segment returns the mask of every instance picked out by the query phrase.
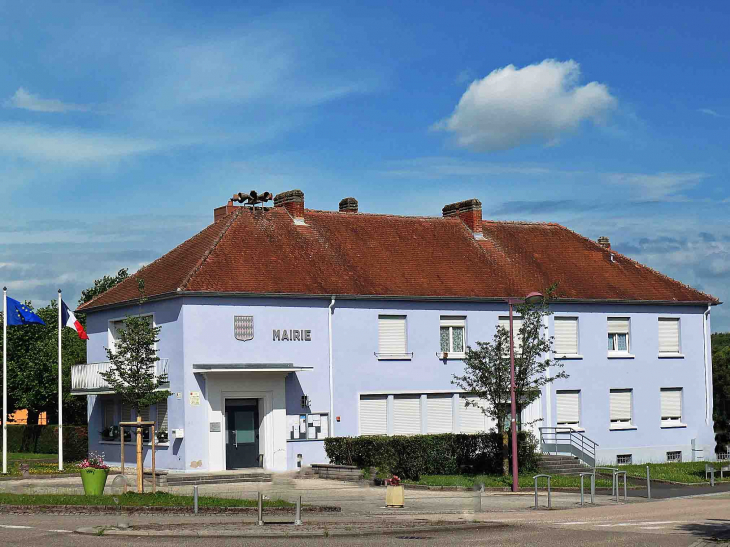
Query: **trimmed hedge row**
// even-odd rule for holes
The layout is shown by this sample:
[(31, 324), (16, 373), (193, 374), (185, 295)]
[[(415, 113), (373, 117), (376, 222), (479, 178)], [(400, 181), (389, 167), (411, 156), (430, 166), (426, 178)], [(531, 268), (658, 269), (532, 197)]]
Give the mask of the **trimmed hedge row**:
[[(58, 450), (58, 425), (14, 425), (8, 424), (7, 430), (8, 446), (8, 452), (22, 452), (42, 454), (55, 454)], [(64, 438), (64, 459), (68, 461), (81, 460), (87, 456), (88, 448), (88, 431), (86, 426), (64, 426), (63, 430)], [(2, 441), (0, 437), (0, 450), (2, 446)]]
[[(502, 474), (502, 434), (493, 431), (479, 434), (450, 434), (395, 436), (328, 437), (324, 443), (327, 456), (332, 464), (353, 465), (363, 469), (373, 467), (406, 479), (417, 480), (423, 475), (468, 474)], [(518, 460), (521, 471), (535, 471), (539, 466), (538, 441), (530, 432), (523, 431), (518, 433)], [(509, 451), (511, 460), (511, 440)]]

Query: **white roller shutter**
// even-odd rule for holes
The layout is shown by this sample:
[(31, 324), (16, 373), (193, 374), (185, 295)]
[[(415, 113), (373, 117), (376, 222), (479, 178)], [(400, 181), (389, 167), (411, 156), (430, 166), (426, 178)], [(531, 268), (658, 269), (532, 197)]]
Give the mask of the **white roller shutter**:
[(360, 435), (383, 435), (387, 433), (387, 396), (361, 396), (360, 401)]
[(557, 355), (574, 355), (578, 354), (578, 319), (574, 317), (555, 317), (554, 322), (554, 350)]
[(682, 389), (674, 388), (669, 389), (661, 389), (661, 416), (662, 420), (670, 420), (681, 421), (682, 409), (681, 410)]
[(630, 422), (632, 417), (632, 410), (631, 406), (632, 390), (628, 389), (624, 389), (620, 390), (610, 390), (610, 420), (613, 421)]
[[(522, 339), (520, 335), (520, 330), (522, 326), (522, 318), (518, 317), (513, 317), (513, 333), (515, 349), (515, 353), (521, 353), (522, 345)], [(499, 318), (499, 326), (505, 329), (509, 333), (509, 316), (504, 316)], [(507, 349), (507, 353), (510, 351)]]
[(421, 433), (421, 422), (420, 399), (420, 395), (410, 396), (395, 396), (393, 403), (393, 435), (408, 435)]
[(628, 334), (630, 327), (630, 322), (629, 318), (608, 318), (608, 332), (612, 334)]
[(659, 353), (674, 353), (678, 354), (680, 352), (679, 335), (679, 319), (669, 318), (659, 318), (658, 325)]
[[(466, 407), (466, 401), (475, 402), (479, 401), (478, 397), (470, 396), (460, 396), (459, 404), (460, 414), (461, 433), (477, 433), (487, 431), (487, 418), (482, 411), (480, 407), (476, 407), (472, 405)], [(484, 404), (482, 401), (480, 405)]]
[(446, 433), (451, 433), (453, 430), (453, 396), (450, 394), (446, 395), (427, 395), (427, 433), (431, 434)]
[(164, 400), (157, 403), (157, 414), (156, 427), (160, 430), (164, 431), (168, 431), (168, 408), (167, 400)]
[(406, 331), (406, 316), (389, 316), (381, 315), (379, 318), (379, 353), (386, 355), (400, 355), (405, 354), (407, 350)]
[(578, 425), (580, 422), (580, 391), (556, 391), (557, 417), (557, 425)]

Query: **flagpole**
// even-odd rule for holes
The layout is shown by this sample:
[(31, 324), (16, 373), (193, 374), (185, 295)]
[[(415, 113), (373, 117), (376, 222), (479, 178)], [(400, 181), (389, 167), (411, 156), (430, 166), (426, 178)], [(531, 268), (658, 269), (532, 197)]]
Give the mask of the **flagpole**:
[(58, 467), (60, 471), (63, 471), (63, 428), (62, 405), (63, 398), (62, 393), (62, 306), (62, 293), (61, 289), (58, 289)]
[(7, 409), (7, 288), (3, 286), (3, 406), (2, 423), (3, 429), (2, 433), (3, 445), (3, 465), (2, 470), (3, 474), (7, 474), (7, 418), (8, 414)]

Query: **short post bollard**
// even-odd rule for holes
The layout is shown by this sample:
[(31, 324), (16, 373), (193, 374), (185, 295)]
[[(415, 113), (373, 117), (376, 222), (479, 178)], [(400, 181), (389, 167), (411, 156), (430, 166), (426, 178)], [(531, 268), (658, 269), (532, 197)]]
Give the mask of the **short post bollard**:
[(295, 525), (302, 525), (303, 523), (301, 517), (301, 513), (302, 499), (300, 495), (297, 500), (296, 508)]
[(199, 492), (197, 484), (196, 486), (193, 486), (193, 492), (194, 510), (194, 514), (198, 514), (198, 500)]
[(580, 480), (581, 484), (580, 488), (581, 492), (581, 506), (584, 506), (584, 476), (590, 476), (591, 478), (590, 490), (591, 498), (591, 504), (595, 504), (595, 473), (591, 472), (586, 472), (584, 473), (580, 473)]
[(261, 526), (264, 525), (263, 518), (263, 496), (260, 490), (257, 494), (258, 507), (257, 516), (257, 525)]
[(650, 469), (648, 465), (646, 467), (647, 493), (647, 499), (651, 499), (651, 492), (650, 473)]
[(477, 512), (481, 512), (482, 510), (481, 495), (482, 491), (478, 489), (475, 493), (474, 504), (474, 509), (475, 513)]
[(584, 505), (584, 475), (582, 472), (580, 475), (580, 504), (582, 508)]
[(547, 474), (539, 474), (533, 477), (534, 481), (535, 495), (535, 509), (539, 508), (538, 501), (538, 478), (547, 478), (547, 483), (548, 501), (547, 508), (551, 510), (551, 476)]

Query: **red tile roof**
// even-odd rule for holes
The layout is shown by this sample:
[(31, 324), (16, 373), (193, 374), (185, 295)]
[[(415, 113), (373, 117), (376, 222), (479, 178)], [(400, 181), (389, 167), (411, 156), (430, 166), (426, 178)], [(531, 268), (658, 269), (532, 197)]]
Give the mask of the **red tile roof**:
[(558, 283), (557, 297), (566, 299), (718, 304), (718, 299), (680, 283), (557, 224), (483, 221), (483, 239), (476, 239), (459, 218), (415, 217), (305, 210), (305, 225), (296, 225), (284, 208), (253, 210), (239, 207), (111, 290), (78, 308), (83, 311), (138, 299), (137, 279), (144, 278), (147, 297), (192, 293), (218, 293), (343, 296), (465, 298), (489, 299), (523, 295)]

